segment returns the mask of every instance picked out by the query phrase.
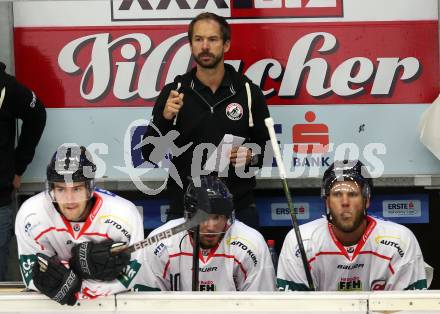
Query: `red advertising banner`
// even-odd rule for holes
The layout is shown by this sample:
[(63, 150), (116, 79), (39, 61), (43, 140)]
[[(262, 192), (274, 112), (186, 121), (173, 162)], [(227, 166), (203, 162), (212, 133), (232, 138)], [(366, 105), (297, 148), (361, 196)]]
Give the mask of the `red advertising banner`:
[[(232, 47), (225, 59), (246, 73), (265, 92), (269, 105), (338, 104), (383, 104), (430, 103), (439, 93), (438, 21), (389, 21), (385, 22), (355, 22), (240, 24), (232, 24)], [(65, 27), (15, 27), (14, 32), (14, 42), (17, 76), (37, 93), (49, 108), (120, 107), (133, 107), (152, 106), (162, 86), (193, 66), (186, 34), (187, 25), (153, 26)]]

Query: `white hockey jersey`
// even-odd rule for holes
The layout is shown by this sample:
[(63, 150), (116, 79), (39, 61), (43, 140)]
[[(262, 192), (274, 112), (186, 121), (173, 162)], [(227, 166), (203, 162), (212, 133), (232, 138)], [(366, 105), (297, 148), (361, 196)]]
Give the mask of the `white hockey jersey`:
[[(199, 254), (199, 291), (275, 291), (275, 274), (274, 269), (267, 246), (262, 235), (257, 231), (236, 220), (228, 229), (218, 246)], [(185, 231), (163, 240), (150, 248), (146, 248), (147, 259), (155, 276), (158, 286), (165, 291), (192, 291), (192, 265), (193, 247), (191, 238), (188, 231)], [(154, 234), (183, 223), (185, 219), (181, 218), (169, 222), (154, 230), (150, 235)]]
[[(356, 246), (344, 247), (336, 238), (330, 225), (324, 217), (300, 226), (301, 235), (303, 239), (309, 265), (316, 291), (361, 291), (386, 290), (426, 289), (427, 285), (423, 257), (418, 243), (413, 233), (407, 227), (391, 222), (381, 220), (368, 216), (368, 227)], [(308, 290), (308, 285), (294, 230), (291, 230), (286, 237), (279, 259), (277, 278), (278, 290)]]
[[(37, 290), (32, 281), (32, 267), (36, 260), (36, 253), (40, 252), (50, 256), (57, 255), (61, 261), (68, 261), (71, 256), (71, 250), (74, 245), (87, 241), (99, 242), (110, 239), (116, 242), (125, 242), (131, 244), (142, 240), (144, 235), (142, 219), (135, 205), (129, 201), (104, 190), (97, 189), (94, 193), (96, 202), (85, 222), (69, 222), (56, 210), (50, 198), (46, 192), (42, 192), (26, 200), (21, 207), (16, 217), (15, 230), (17, 238), (20, 270), (25, 284), (30, 289)], [(118, 278), (112, 281), (83, 280), (81, 290), (78, 295), (78, 299), (93, 299), (99, 296), (108, 295), (128, 290), (135, 285), (140, 272), (143, 252), (139, 250), (131, 254), (131, 259), (129, 264)], [(154, 285), (154, 278), (148, 274), (148, 269), (142, 268), (143, 285), (149, 284)]]

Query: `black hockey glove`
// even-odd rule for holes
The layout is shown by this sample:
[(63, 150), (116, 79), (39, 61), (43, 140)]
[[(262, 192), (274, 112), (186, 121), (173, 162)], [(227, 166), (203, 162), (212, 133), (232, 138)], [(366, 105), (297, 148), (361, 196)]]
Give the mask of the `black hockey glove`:
[(37, 262), (33, 265), (32, 274), (34, 285), (39, 291), (55, 301), (63, 305), (66, 304), (72, 306), (77, 302), (76, 293), (80, 291), (81, 287), (81, 280), (72, 270), (65, 267), (56, 256), (50, 257), (38, 252), (37, 257)]
[(106, 281), (110, 281), (116, 279), (121, 273), (123, 269), (130, 262), (130, 253), (123, 252), (113, 255), (111, 252), (111, 248), (123, 244), (121, 243), (115, 243), (109, 239), (100, 243), (86, 242), (81, 243), (73, 247), (71, 251), (72, 256), (69, 263), (72, 269), (83, 279), (92, 279)]

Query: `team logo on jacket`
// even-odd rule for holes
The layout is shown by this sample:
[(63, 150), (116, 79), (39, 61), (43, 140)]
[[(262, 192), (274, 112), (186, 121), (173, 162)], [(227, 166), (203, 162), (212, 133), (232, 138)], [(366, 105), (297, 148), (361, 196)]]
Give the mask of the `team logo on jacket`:
[(243, 114), (243, 108), (240, 104), (236, 103), (230, 103), (226, 108), (226, 114), (229, 119), (234, 120), (238, 120), (242, 118)]

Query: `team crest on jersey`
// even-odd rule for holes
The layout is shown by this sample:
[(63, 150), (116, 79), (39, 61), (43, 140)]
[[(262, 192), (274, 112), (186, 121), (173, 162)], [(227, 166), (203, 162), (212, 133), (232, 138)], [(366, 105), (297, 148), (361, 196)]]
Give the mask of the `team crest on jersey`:
[(354, 253), (355, 249), (355, 247), (353, 246), (351, 246), (346, 249), (348, 253), (351, 253), (349, 254)]
[(80, 224), (75, 224), (73, 225), (73, 229), (76, 233), (77, 232), (80, 230)]
[(236, 103), (230, 103), (226, 108), (226, 114), (228, 118), (235, 121), (241, 119), (243, 115), (243, 108), (240, 104)]

